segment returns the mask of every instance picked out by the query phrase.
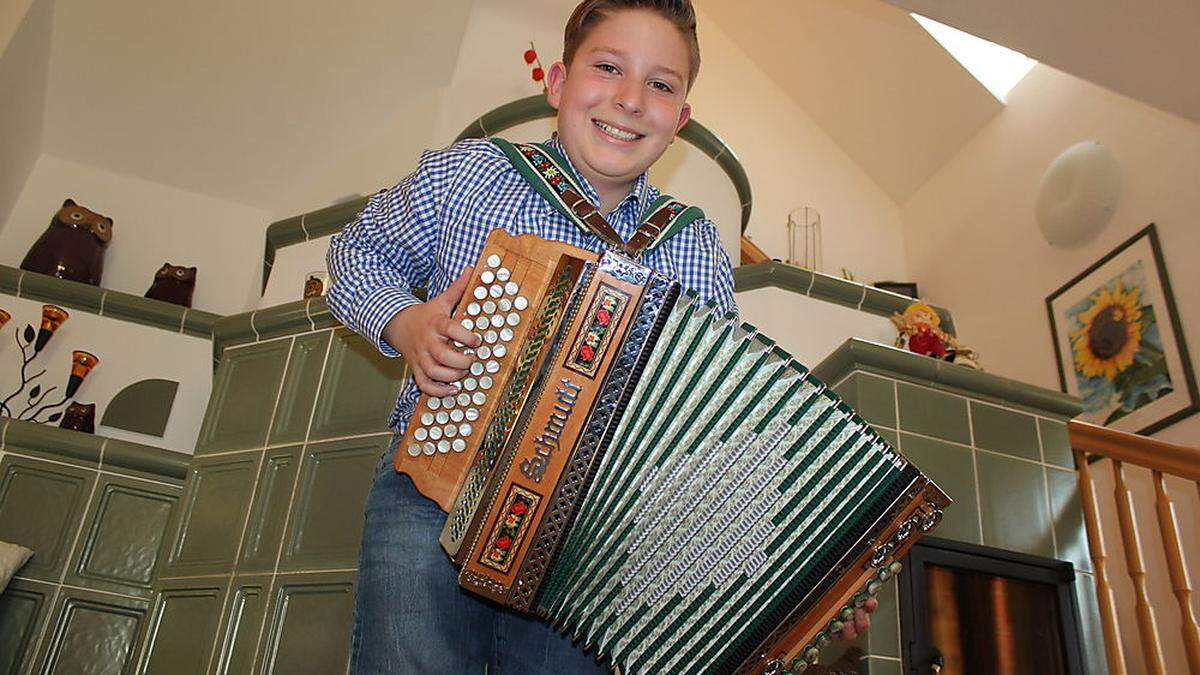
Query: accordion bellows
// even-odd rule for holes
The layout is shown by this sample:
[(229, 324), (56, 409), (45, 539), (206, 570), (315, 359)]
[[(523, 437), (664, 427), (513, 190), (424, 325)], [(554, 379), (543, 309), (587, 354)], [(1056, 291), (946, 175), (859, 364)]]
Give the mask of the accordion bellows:
[(800, 672), (812, 663), (850, 615), (900, 569), (897, 561), (920, 535), (937, 525), (950, 499), (800, 363), (759, 331), (681, 292), (677, 283), (616, 254), (597, 254), (527, 235), (511, 236), (498, 229), (490, 235), (455, 318), (482, 336), (471, 371), (454, 397), (422, 397), (396, 458), (396, 467), (449, 513), (441, 543), (459, 566), (462, 586), (509, 607), (541, 616), (624, 673)]

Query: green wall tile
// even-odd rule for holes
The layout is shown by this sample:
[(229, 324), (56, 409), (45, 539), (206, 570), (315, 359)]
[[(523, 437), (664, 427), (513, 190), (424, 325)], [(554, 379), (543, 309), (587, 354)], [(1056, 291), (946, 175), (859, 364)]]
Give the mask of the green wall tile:
[(860, 675), (902, 675), (901, 661), (889, 659), (868, 657), (860, 663)]
[(177, 514), (168, 530), (172, 538), (170, 553), (160, 577), (184, 576), (197, 574), (228, 573), (232, 566), (250, 501), (259, 462), (257, 453), (239, 453), (235, 455), (196, 459)]
[(196, 454), (250, 448), (264, 445), (292, 340), (283, 339), (226, 351), (218, 371), (197, 445)]
[(312, 326), (307, 316), (307, 300), (301, 299), (254, 312), (252, 316), (252, 325), (260, 340), (264, 340), (285, 335), (292, 335), (309, 332)]
[(86, 283), (70, 281), (39, 273), (27, 272), (21, 280), (21, 297), (64, 306), (70, 310), (76, 309), (96, 314), (100, 312), (102, 295), (106, 292), (102, 288)]
[(1047, 557), (1054, 557), (1053, 542), (1051, 536), (1046, 489), (1041, 466), (1031, 463), (985, 452), (977, 452), (983, 533), (983, 541), (985, 545)]
[(336, 441), (307, 446), (288, 527), (280, 569), (348, 568), (356, 566), (362, 531), (364, 506), (379, 460), (389, 441), (388, 435), (371, 438)]
[(865, 635), (866, 643), (864, 650), (868, 655), (899, 657), (901, 644), (899, 620), (899, 605), (896, 581), (893, 579), (883, 585), (877, 596), (879, 604), (877, 610), (871, 614), (871, 626)]
[(1080, 616), (1080, 629), (1083, 645), (1085, 671), (1091, 675), (1107, 675), (1109, 671), (1105, 654), (1104, 636), (1100, 618), (1100, 611), (1095, 580), (1089, 575), (1080, 574), (1076, 576), (1075, 589)]
[(972, 424), (975, 446), (1007, 453), (1041, 462), (1036, 422), (1033, 416), (973, 401), (971, 405)]
[(22, 545), (34, 551), (34, 555), (21, 570), (22, 576), (54, 582), (58, 581), (84, 514), (95, 473), (83, 469), (20, 458), (8, 453), (0, 464), (0, 540)]
[(161, 328), (175, 332), (180, 332), (183, 326), (183, 316), (187, 308), (176, 304), (124, 293), (110, 291), (105, 295), (103, 312), (106, 317), (120, 318), (127, 321)]
[(1056, 539), (1058, 558), (1072, 562), (1078, 570), (1092, 571), (1092, 565), (1083, 516), (1077, 474), (1072, 471), (1061, 471), (1047, 468), (1045, 470), (1051, 499), (1052, 517)]
[(854, 407), (866, 421), (878, 425), (892, 428), (896, 428), (896, 401), (893, 381), (861, 373), (856, 376), (857, 401)]
[(349, 573), (280, 575), (276, 580), (268, 612), (268, 620), (263, 641), (262, 671), (278, 673), (341, 673), (347, 669), (353, 616), (354, 573)]
[(11, 420), (5, 438), (5, 451), (28, 456), (49, 459), (56, 462), (66, 462), (83, 467), (94, 469), (98, 467), (102, 448), (106, 439), (91, 434), (61, 429), (51, 426), (16, 420)]
[(11, 579), (0, 598), (0, 674), (7, 675), (28, 672), (33, 661), (35, 648), (44, 628), (46, 618), (54, 598), (55, 586), (19, 579)]
[(67, 583), (104, 590), (148, 597), (151, 593), (152, 575), (170, 514), (179, 497), (180, 489), (103, 474), (88, 510), (84, 530), (66, 578)]
[(897, 386), (899, 410), (899, 426), (902, 430), (909, 431), (966, 444), (971, 442), (966, 398), (947, 394), (899, 382)]
[(897, 432), (891, 429), (880, 427), (874, 427), (874, 430), (894, 448), (899, 448), (899, 444)]
[(1075, 464), (1066, 424), (1061, 422), (1039, 419), (1038, 422), (1045, 462), (1074, 470)]
[(977, 501), (971, 448), (901, 433), (901, 452), (906, 457), (944, 490), (954, 501), (946, 511), (943, 519), (934, 532), (935, 536), (978, 544), (982, 541), (980, 532), (979, 507)]
[(403, 359), (389, 359), (381, 355), (376, 348), (357, 335), (344, 328), (335, 331), (314, 416), (310, 438), (317, 439), (354, 435), (386, 430), (387, 421), (407, 372)]
[(858, 403), (858, 390), (857, 383), (860, 375), (856, 373), (849, 376), (832, 388), (834, 392), (846, 402), (850, 406), (857, 409)]
[(252, 672), (258, 650), (259, 640), (270, 594), (272, 576), (234, 577), (233, 590), (223, 618), (220, 633), (221, 639), (211, 672), (216, 675), (239, 674)]
[(269, 440), (270, 445), (305, 441), (312, 409), (324, 364), (331, 331), (299, 336), (294, 341)]
[(247, 572), (273, 572), (283, 538), (302, 450), (302, 445), (266, 451), (259, 475), (238, 571)]
[(5, 265), (0, 265), (0, 293), (15, 296), (23, 271), (18, 268)]
[(141, 623), (145, 618), (148, 602), (64, 587), (55, 604), (50, 628), (40, 649), (37, 672), (58, 675), (122, 675), (130, 670), (135, 654), (135, 645)]
[(158, 593), (146, 630), (140, 673), (147, 675), (171, 675), (177, 673), (202, 673), (209, 661), (217, 634), (228, 584), (226, 578), (214, 579), (209, 578), (165, 585)]

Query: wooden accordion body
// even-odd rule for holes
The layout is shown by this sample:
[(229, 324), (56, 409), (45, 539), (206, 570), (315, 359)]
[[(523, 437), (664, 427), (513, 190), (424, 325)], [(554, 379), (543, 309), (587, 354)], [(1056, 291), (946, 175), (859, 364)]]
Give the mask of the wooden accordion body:
[(460, 583), (475, 593), (549, 621), (625, 672), (800, 673), (851, 614), (899, 570), (898, 558), (938, 522), (951, 499), (895, 451), (807, 369), (757, 330), (681, 293), (677, 283), (618, 255), (598, 254), (527, 235), (513, 236), (496, 229), (489, 237), (455, 318), (482, 336), (472, 369), (456, 397), (421, 397), (396, 457), (396, 467), (449, 514), (440, 542), (461, 569)]

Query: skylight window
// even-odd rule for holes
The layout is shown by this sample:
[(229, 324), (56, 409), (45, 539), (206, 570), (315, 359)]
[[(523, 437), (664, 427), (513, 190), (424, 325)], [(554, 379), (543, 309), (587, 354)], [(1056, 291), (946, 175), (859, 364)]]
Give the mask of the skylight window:
[(1002, 103), (1011, 89), (1038, 63), (1020, 53), (916, 14), (912, 14), (914, 19), (962, 65)]

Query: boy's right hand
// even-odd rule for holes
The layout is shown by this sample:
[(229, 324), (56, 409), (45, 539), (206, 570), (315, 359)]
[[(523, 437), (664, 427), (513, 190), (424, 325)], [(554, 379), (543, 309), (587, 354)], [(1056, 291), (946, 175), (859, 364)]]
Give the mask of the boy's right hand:
[(420, 391), (432, 396), (445, 396), (458, 393), (458, 388), (451, 384), (466, 376), (473, 357), (453, 345), (453, 340), (472, 348), (479, 346), (480, 338), (451, 317), (452, 312), (464, 292), (473, 271), (473, 267), (467, 267), (453, 284), (441, 294), (421, 304), (410, 306), (394, 316), (383, 330), (383, 338), (405, 357)]

